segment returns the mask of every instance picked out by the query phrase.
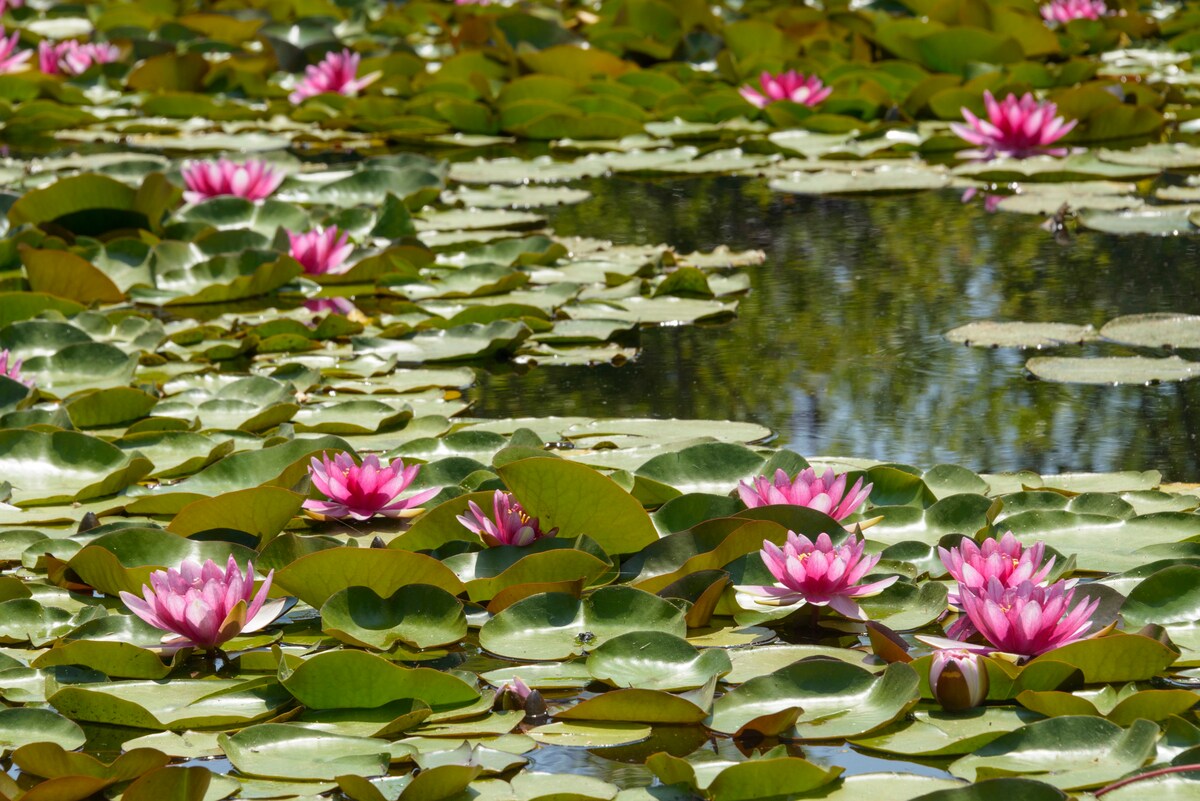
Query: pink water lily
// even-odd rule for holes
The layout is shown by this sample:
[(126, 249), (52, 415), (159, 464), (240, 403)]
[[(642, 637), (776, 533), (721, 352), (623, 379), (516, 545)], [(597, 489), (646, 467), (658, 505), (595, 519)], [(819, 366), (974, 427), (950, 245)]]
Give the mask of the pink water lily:
[(33, 381), (22, 376), (20, 370), (23, 360), (14, 358), (8, 349), (4, 349), (0, 351), (0, 375), (32, 387)]
[(771, 585), (746, 585), (735, 587), (741, 601), (760, 606), (790, 606), (801, 603), (817, 606), (827, 605), (848, 618), (863, 621), (865, 615), (854, 599), (875, 595), (893, 584), (900, 577), (894, 576), (867, 584), (859, 583), (879, 561), (880, 555), (864, 556), (865, 540), (853, 535), (840, 546), (834, 546), (827, 533), (820, 534), (814, 542), (805, 536), (789, 531), (783, 549), (769, 541), (764, 541), (760, 557), (778, 583)]
[(81, 75), (95, 64), (113, 63), (120, 58), (120, 49), (114, 45), (105, 43), (83, 43), (73, 40), (66, 40), (55, 43), (43, 39), (38, 48), (39, 70), (48, 75)]
[(29, 68), (28, 63), (32, 56), (32, 50), (19, 50), (17, 47), (20, 33), (15, 31), (6, 37), (4, 28), (0, 25), (0, 74), (8, 74), (23, 71)]
[(540, 539), (552, 537), (557, 534), (557, 527), (544, 532), (540, 527), (538, 518), (530, 516), (511, 494), (497, 489), (493, 497), (493, 518), (487, 517), (479, 506), (473, 500), (468, 503), (469, 515), (460, 515), (456, 518), (465, 527), (480, 536), (488, 547), (495, 547), (505, 545), (524, 547)]
[(989, 677), (981, 655), (966, 649), (939, 649), (934, 652), (930, 668), (929, 682), (931, 693), (941, 706), (948, 711), (960, 711), (976, 707), (986, 699), (989, 687)]
[(254, 158), (241, 163), (221, 158), (215, 161), (186, 162), (182, 169), (182, 176), (187, 190), (183, 196), (188, 203), (197, 203), (214, 197), (230, 195), (254, 201), (265, 199), (275, 191), (283, 180), (283, 174), (263, 161)]
[(1094, 20), (1111, 13), (1103, 0), (1054, 0), (1039, 7), (1041, 14), (1047, 22), (1064, 24), (1077, 19), (1085, 19)]
[(164, 645), (171, 648), (191, 646), (212, 650), (239, 634), (260, 630), (282, 613), (286, 599), (267, 600), (273, 577), (272, 570), (254, 592), (254, 572), (252, 563), (242, 572), (231, 555), (223, 571), (211, 558), (202, 565), (192, 560), (185, 560), (178, 569), (159, 570), (150, 574), (150, 586), (143, 585), (143, 598), (123, 590), (119, 596), (132, 613), (151, 625), (177, 636), (164, 640)]
[(939, 547), (938, 552), (944, 566), (958, 584), (949, 592), (948, 601), (953, 606), (960, 607), (960, 592), (981, 592), (994, 577), (1004, 588), (1015, 587), (1027, 581), (1044, 586), (1056, 562), (1053, 556), (1043, 564), (1045, 545), (1039, 542), (1026, 549), (1009, 530), (999, 539), (991, 538), (984, 540), (981, 547), (970, 539), (963, 539), (958, 547), (950, 549)]
[[(344, 316), (348, 316), (358, 311), (354, 303), (344, 297), (329, 297), (327, 298), (318, 298), (305, 301), (304, 308), (315, 313), (333, 312)], [(316, 327), (316, 321), (308, 324), (312, 327)]]
[(1019, 98), (1011, 93), (1002, 101), (997, 101), (989, 91), (984, 91), (984, 99), (988, 119), (980, 119), (964, 106), (961, 110), (967, 124), (954, 123), (950, 126), (953, 132), (965, 141), (983, 150), (970, 153), (983, 158), (1002, 156), (1018, 158), (1039, 154), (1062, 155), (1067, 152), (1065, 148), (1049, 150), (1048, 146), (1062, 138), (1076, 126), (1077, 120), (1066, 122), (1063, 117), (1055, 116), (1058, 107), (1054, 103), (1037, 101), (1030, 92)]
[(333, 274), (345, 272), (346, 268), (345, 261), (354, 249), (348, 241), (348, 234), (339, 231), (336, 225), (327, 228), (319, 227), (302, 234), (287, 232), (290, 244), (290, 255), (300, 263), (307, 274)]
[(1092, 625), (1092, 617), (1100, 603), (1099, 599), (1083, 600), (1071, 608), (1075, 590), (1062, 581), (1043, 588), (1027, 580), (1016, 586), (1006, 587), (993, 575), (982, 590), (962, 592), (960, 602), (972, 625), (989, 644), (997, 650), (1026, 657), (1032, 657), (1084, 638)]
[(341, 53), (329, 52), (321, 62), (306, 67), (306, 74), (289, 96), (289, 100), (294, 104), (300, 104), (307, 98), (324, 93), (334, 93), (350, 96), (356, 95), (359, 91), (379, 78), (383, 74), (377, 71), (360, 78), (356, 78), (361, 56), (345, 48)]
[(807, 76), (794, 70), (776, 75), (764, 71), (759, 78), (762, 93), (749, 85), (740, 88), (739, 93), (749, 102), (761, 109), (773, 102), (784, 100), (809, 106), (815, 106), (824, 101), (832, 92), (832, 88), (824, 86), (821, 80), (815, 75)]
[(406, 467), (400, 458), (381, 463), (375, 454), (364, 456), (361, 465), (356, 464), (349, 453), (341, 452), (332, 461), (326, 453), (321, 460), (311, 459), (310, 477), (314, 486), (330, 500), (305, 500), (303, 507), (328, 517), (348, 517), (364, 521), (375, 515), (396, 517), (430, 499), (439, 492), (439, 487), (430, 488), (403, 499), (399, 497), (418, 475), (420, 467), (416, 463)]
[(782, 469), (777, 470), (773, 480), (765, 476), (755, 478), (752, 485), (740, 481), (738, 489), (740, 498), (750, 508), (771, 505), (798, 505), (818, 510), (839, 521), (854, 513), (868, 497), (873, 487), (871, 483), (863, 487), (861, 478), (846, 492), (846, 474), (836, 474), (829, 468), (819, 478), (813, 468), (809, 467), (799, 472), (793, 481)]

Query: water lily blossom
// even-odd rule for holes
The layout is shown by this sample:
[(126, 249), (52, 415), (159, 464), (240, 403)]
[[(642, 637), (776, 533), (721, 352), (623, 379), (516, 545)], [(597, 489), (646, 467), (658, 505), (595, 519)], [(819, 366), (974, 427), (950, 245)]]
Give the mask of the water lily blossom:
[(751, 608), (756, 606), (777, 607), (804, 604), (829, 607), (851, 619), (862, 620), (865, 616), (855, 599), (875, 595), (893, 584), (899, 577), (893, 576), (867, 584), (858, 583), (879, 561), (880, 555), (864, 556), (865, 540), (855, 535), (839, 546), (834, 546), (827, 533), (820, 534), (814, 542), (805, 536), (789, 531), (783, 548), (764, 540), (761, 556), (765, 565), (778, 583), (771, 585), (744, 585), (735, 587), (739, 603)]
[(777, 470), (772, 480), (765, 476), (755, 478), (752, 486), (743, 481), (739, 483), (738, 493), (748, 508), (771, 505), (798, 505), (818, 510), (839, 521), (854, 513), (868, 497), (873, 487), (871, 483), (863, 487), (862, 477), (846, 492), (846, 474), (836, 474), (830, 468), (819, 478), (812, 467), (801, 470), (793, 480), (781, 469)]
[(29, 379), (22, 377), (20, 370), (22, 363), (22, 359), (14, 359), (8, 349), (4, 349), (0, 351), (0, 375), (32, 387), (34, 382)]
[(120, 51), (117, 46), (105, 43), (83, 43), (73, 40), (66, 40), (55, 43), (43, 39), (38, 48), (39, 70), (46, 75), (81, 75), (94, 65), (115, 62), (120, 58)]
[(473, 500), (468, 503), (469, 514), (459, 515), (457, 518), (462, 525), (482, 538), (487, 547), (495, 547), (505, 545), (522, 547), (527, 546), (540, 539), (552, 537), (557, 534), (558, 528), (542, 531), (537, 517), (531, 517), (510, 493), (497, 490), (493, 498), (493, 517), (489, 518)]
[(32, 56), (32, 50), (19, 50), (17, 47), (20, 34), (15, 31), (6, 37), (4, 28), (0, 26), (0, 74), (7, 74), (24, 71), (30, 67), (28, 63)]
[(306, 66), (306, 73), (288, 97), (293, 104), (300, 104), (307, 98), (325, 93), (334, 93), (350, 96), (356, 95), (359, 91), (379, 78), (383, 74), (378, 71), (357, 79), (357, 72), (361, 56), (345, 48), (341, 53), (329, 52), (319, 64)]
[(981, 592), (994, 577), (1005, 588), (1015, 587), (1027, 581), (1044, 586), (1056, 560), (1052, 557), (1043, 564), (1045, 545), (1039, 542), (1026, 549), (1010, 530), (999, 539), (991, 538), (984, 540), (981, 547), (970, 539), (963, 539), (958, 547), (950, 549), (939, 547), (938, 551), (943, 564), (958, 585), (950, 591), (948, 599), (951, 606), (960, 607), (960, 592)]
[(974, 708), (986, 699), (989, 687), (988, 674), (980, 654), (964, 649), (939, 649), (934, 652), (930, 668), (929, 683), (932, 695), (946, 711), (959, 711)]
[(399, 497), (417, 476), (420, 468), (416, 463), (406, 467), (400, 458), (381, 463), (375, 454), (364, 456), (361, 464), (356, 464), (349, 453), (341, 452), (332, 461), (326, 453), (321, 461), (314, 457), (310, 465), (310, 477), (314, 486), (330, 500), (305, 500), (303, 507), (328, 517), (338, 518), (349, 517), (359, 520), (366, 520), (377, 514), (388, 517), (396, 517), (430, 499), (440, 491), (436, 486), (403, 499)]
[(191, 560), (184, 561), (180, 567), (151, 572), (149, 586), (143, 585), (143, 598), (125, 591), (120, 592), (121, 599), (134, 614), (151, 625), (177, 636), (164, 640), (164, 646), (171, 648), (191, 646), (212, 650), (239, 634), (261, 630), (282, 613), (286, 599), (266, 600), (274, 576), (271, 570), (255, 592), (253, 564), (248, 564), (244, 574), (231, 555), (224, 570), (211, 559), (202, 564)]
[(1047, 22), (1065, 24), (1073, 20), (1080, 19), (1096, 20), (1110, 13), (1104, 0), (1053, 0), (1039, 7), (1041, 14)]
[(824, 86), (822, 81), (815, 75), (807, 76), (794, 70), (776, 75), (764, 71), (759, 78), (761, 92), (749, 85), (740, 88), (739, 93), (749, 102), (759, 108), (763, 108), (773, 102), (784, 100), (808, 106), (815, 106), (824, 101), (832, 92), (832, 88)]
[(1038, 101), (1029, 92), (1019, 98), (1011, 93), (1003, 101), (997, 101), (989, 91), (984, 91), (984, 99), (988, 119), (981, 119), (965, 107), (961, 109), (966, 123), (952, 123), (950, 127), (956, 135), (982, 150), (971, 154), (987, 159), (999, 156), (1018, 158), (1039, 154), (1062, 155), (1067, 152), (1065, 148), (1053, 149), (1047, 148), (1071, 131), (1077, 125), (1077, 120), (1065, 121), (1063, 117), (1055, 116), (1058, 107), (1054, 103)]
[(301, 234), (287, 232), (290, 244), (290, 255), (303, 266), (307, 274), (332, 274), (345, 272), (346, 268), (345, 261), (354, 249), (348, 241), (348, 234), (339, 231), (336, 225), (326, 228), (318, 227), (311, 231)]
[(1071, 608), (1075, 590), (1061, 581), (1044, 588), (1027, 580), (1014, 587), (1006, 587), (994, 576), (989, 578), (986, 587), (978, 591), (963, 591), (959, 599), (970, 622), (983, 638), (997, 650), (1025, 657), (1032, 657), (1084, 638), (1092, 625), (1092, 617), (1099, 605), (1099, 598), (1081, 601)]
[(184, 199), (191, 204), (215, 197), (230, 195), (253, 201), (265, 199), (275, 191), (283, 180), (283, 174), (263, 161), (254, 159), (241, 163), (221, 158), (215, 161), (194, 161), (185, 163), (182, 169), (182, 175), (186, 188)]

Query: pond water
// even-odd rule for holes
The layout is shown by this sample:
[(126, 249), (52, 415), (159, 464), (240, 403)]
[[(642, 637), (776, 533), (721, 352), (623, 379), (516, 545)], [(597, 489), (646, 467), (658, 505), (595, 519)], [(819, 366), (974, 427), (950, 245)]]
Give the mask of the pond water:
[[(955, 191), (852, 200), (772, 193), (761, 180), (728, 177), (659, 181), (612, 177), (578, 183), (594, 195), (588, 202), (550, 212), (555, 234), (605, 238), (620, 244), (669, 242), (681, 252), (718, 247), (763, 249), (767, 261), (749, 269), (753, 286), (734, 321), (726, 325), (665, 327), (642, 331), (640, 358), (622, 366), (539, 368), (520, 375), (505, 370), (483, 375), (472, 396), (479, 416), (560, 415), (682, 417), (752, 420), (778, 431), (777, 442), (807, 455), (859, 456), (924, 466), (950, 461), (978, 471), (1034, 470), (1042, 473), (1158, 469), (1171, 481), (1200, 481), (1200, 383), (1187, 382), (1148, 386), (1089, 386), (1046, 383), (1032, 379), (1023, 366), (1028, 352), (963, 347), (944, 340), (944, 332), (977, 319), (1045, 321), (1100, 325), (1121, 314), (1200, 310), (1200, 240), (1081, 233), (1062, 243), (1040, 228), (1036, 216), (986, 212), (981, 202), (963, 204)], [(1055, 353), (1078, 356), (1083, 347), (1065, 347)]]

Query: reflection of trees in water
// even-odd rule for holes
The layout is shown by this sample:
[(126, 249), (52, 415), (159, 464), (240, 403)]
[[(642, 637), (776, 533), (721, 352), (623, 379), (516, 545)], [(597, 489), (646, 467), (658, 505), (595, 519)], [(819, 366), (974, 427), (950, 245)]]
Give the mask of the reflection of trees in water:
[(707, 417), (754, 420), (780, 430), (782, 440), (803, 453), (869, 456), (926, 465), (949, 460), (980, 470), (1032, 469), (1045, 471), (1161, 468), (1175, 479), (1195, 479), (1200, 473), (1193, 435), (1198, 426), (1195, 383), (1148, 387), (1091, 387), (1047, 384), (1026, 379), (1021, 352), (967, 348), (944, 341), (943, 332), (975, 319), (1002, 319), (1100, 324), (1122, 314), (1167, 310), (1195, 312), (1200, 308), (1197, 240), (1083, 234), (1061, 247), (1028, 216), (984, 213), (948, 193), (856, 200), (772, 194), (761, 181), (710, 178), (658, 183), (619, 179), (588, 182), (595, 199), (554, 213), (558, 233), (604, 237), (619, 243), (671, 241), (682, 252), (726, 244), (735, 249), (763, 248), (769, 261), (751, 270), (754, 289), (730, 326), (656, 329), (642, 333), (642, 357), (623, 368), (541, 368), (526, 375), (485, 377), (477, 394), (485, 416), (528, 414)]

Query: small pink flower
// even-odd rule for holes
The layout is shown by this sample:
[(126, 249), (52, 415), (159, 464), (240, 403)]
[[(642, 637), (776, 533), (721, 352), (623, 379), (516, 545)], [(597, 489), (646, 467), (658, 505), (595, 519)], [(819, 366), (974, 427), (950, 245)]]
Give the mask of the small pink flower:
[(934, 652), (930, 668), (929, 682), (932, 695), (945, 710), (958, 711), (974, 708), (986, 699), (989, 687), (989, 677), (981, 655), (966, 649), (939, 649)]
[(1047, 22), (1064, 24), (1077, 19), (1096, 20), (1111, 13), (1103, 0), (1053, 0), (1040, 7), (1041, 14)]
[(359, 91), (379, 78), (382, 73), (377, 71), (361, 78), (356, 77), (361, 56), (345, 48), (341, 53), (329, 52), (319, 64), (306, 66), (306, 74), (289, 96), (289, 100), (294, 104), (300, 104), (307, 98), (324, 93), (334, 93), (350, 96), (356, 95)]
[(290, 255), (300, 263), (308, 274), (342, 273), (346, 271), (345, 261), (353, 250), (353, 245), (349, 244), (347, 234), (339, 231), (336, 225), (328, 228), (318, 227), (306, 233), (298, 234), (288, 231), (287, 235), (290, 242)]
[(741, 499), (750, 508), (771, 505), (798, 505), (818, 510), (839, 521), (854, 513), (868, 497), (873, 487), (870, 483), (864, 489), (861, 477), (847, 493), (846, 488), (846, 474), (836, 474), (830, 468), (819, 478), (812, 467), (802, 470), (792, 481), (782, 469), (777, 470), (773, 481), (764, 476), (755, 477), (753, 487), (744, 481), (739, 483), (738, 491)]
[(1006, 587), (994, 576), (989, 578), (986, 587), (979, 590), (962, 592), (960, 601), (971, 623), (987, 642), (997, 650), (1026, 657), (1032, 657), (1084, 638), (1092, 624), (1091, 617), (1099, 606), (1099, 598), (1082, 602), (1069, 609), (1075, 591), (1061, 581), (1047, 587), (1036, 586), (1032, 581), (1025, 581), (1016, 586)]
[(265, 199), (275, 191), (283, 180), (283, 174), (260, 160), (252, 159), (240, 164), (220, 157), (217, 161), (186, 162), (182, 169), (182, 176), (187, 190), (184, 194), (185, 201), (195, 203), (218, 196), (232, 195), (254, 201)]
[(848, 618), (859, 620), (865, 619), (865, 615), (854, 599), (878, 594), (900, 578), (895, 576), (867, 584), (858, 583), (879, 562), (880, 555), (864, 556), (865, 541), (853, 535), (842, 545), (835, 547), (827, 533), (820, 534), (815, 543), (805, 536), (789, 531), (783, 549), (768, 541), (764, 541), (761, 556), (766, 566), (778, 583), (773, 585), (736, 586), (737, 593), (748, 596), (756, 604), (767, 606), (789, 606), (799, 603), (830, 607)]
[(0, 374), (10, 379), (32, 387), (34, 384), (33, 380), (22, 377), (20, 370), (22, 363), (22, 359), (12, 359), (12, 355), (8, 349), (4, 349), (0, 351)]
[(506, 693), (519, 700), (522, 705), (528, 698), (532, 690), (519, 676), (514, 676), (512, 680), (503, 684), (498, 690), (496, 694), (501, 695)]
[(739, 93), (749, 102), (757, 107), (762, 108), (776, 101), (785, 100), (809, 106), (816, 106), (827, 98), (832, 92), (832, 88), (824, 86), (821, 80), (816, 75), (806, 76), (792, 70), (775, 76), (765, 71), (760, 76), (761, 93), (749, 85), (740, 88)]
[(980, 546), (970, 539), (963, 539), (957, 548), (938, 548), (942, 563), (958, 585), (949, 593), (948, 602), (955, 607), (960, 606), (960, 593), (982, 591), (994, 577), (1005, 588), (1015, 587), (1027, 581), (1044, 586), (1056, 562), (1053, 556), (1042, 565), (1045, 547), (1040, 541), (1026, 550), (1010, 530), (999, 539), (989, 538)]
[(202, 564), (186, 559), (178, 569), (154, 571), (150, 576), (150, 586), (142, 586), (144, 599), (128, 592), (120, 592), (121, 599), (134, 614), (151, 625), (179, 636), (164, 640), (164, 645), (173, 648), (193, 646), (212, 650), (238, 634), (262, 629), (281, 614), (286, 599), (266, 602), (274, 571), (269, 573), (255, 595), (253, 565), (249, 563), (244, 575), (231, 555), (224, 571), (211, 559)]
[(14, 31), (11, 35), (5, 36), (5, 29), (0, 25), (0, 74), (8, 74), (23, 71), (29, 68), (28, 63), (32, 56), (32, 50), (18, 50), (17, 46), (19, 38), (19, 32)]
[(94, 65), (115, 62), (120, 58), (120, 50), (115, 45), (104, 43), (83, 43), (73, 40), (65, 40), (54, 44), (48, 40), (43, 40), (38, 46), (39, 68), (46, 75), (81, 75)]
[(1002, 101), (996, 101), (989, 91), (984, 91), (984, 97), (988, 120), (979, 119), (966, 107), (961, 109), (967, 124), (954, 123), (950, 126), (953, 132), (965, 141), (983, 149), (976, 154), (983, 158), (1002, 156), (1018, 158), (1039, 154), (1062, 155), (1067, 152), (1065, 148), (1048, 149), (1048, 146), (1060, 139), (1075, 127), (1077, 121), (1064, 122), (1064, 118), (1054, 116), (1058, 108), (1054, 103), (1037, 101), (1030, 92), (1019, 98), (1011, 93)]
[(315, 487), (331, 500), (306, 500), (302, 506), (328, 517), (351, 517), (357, 520), (366, 520), (377, 514), (388, 517), (396, 517), (406, 510), (416, 507), (435, 496), (440, 488), (430, 488), (404, 499), (398, 497), (417, 476), (420, 468), (415, 464), (406, 467), (400, 458), (383, 464), (375, 454), (364, 456), (361, 465), (356, 464), (349, 453), (341, 452), (332, 460), (325, 454), (322, 462), (313, 457), (310, 467), (310, 477)]
[(468, 508), (471, 516), (461, 514), (456, 518), (465, 527), (480, 536), (488, 547), (507, 545), (523, 547), (531, 544), (539, 539), (551, 537), (557, 535), (557, 527), (546, 532), (540, 528), (538, 518), (531, 518), (510, 493), (497, 490), (494, 495), (493, 504), (494, 519), (489, 519), (474, 501), (469, 501)]

